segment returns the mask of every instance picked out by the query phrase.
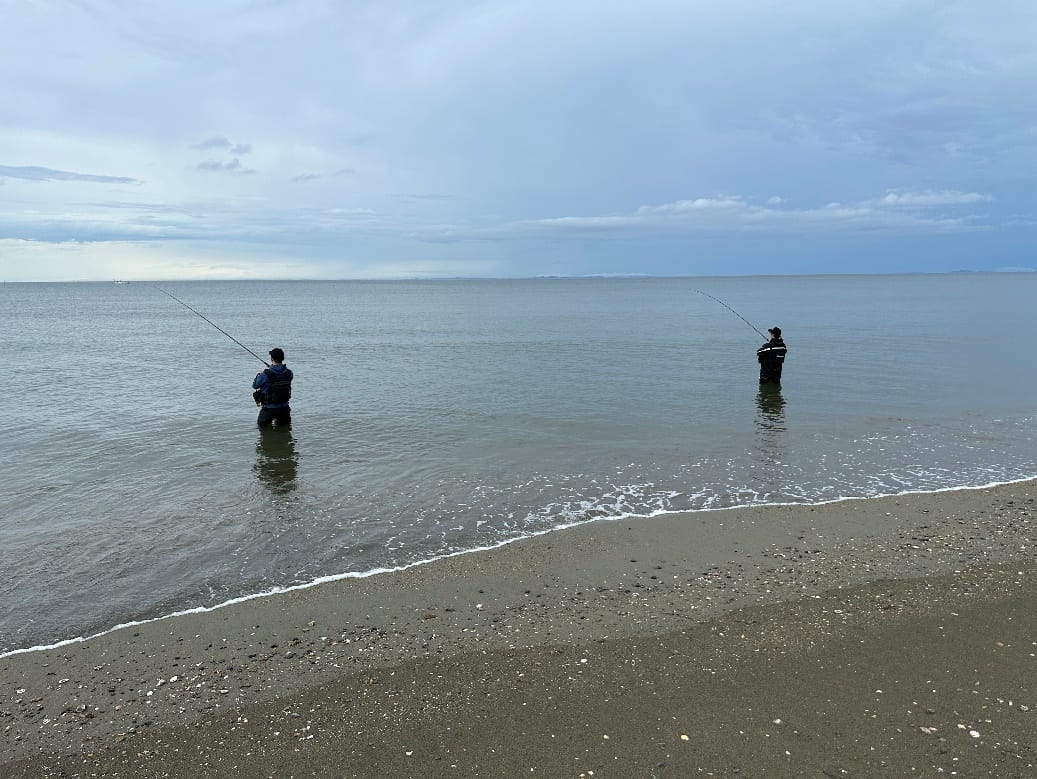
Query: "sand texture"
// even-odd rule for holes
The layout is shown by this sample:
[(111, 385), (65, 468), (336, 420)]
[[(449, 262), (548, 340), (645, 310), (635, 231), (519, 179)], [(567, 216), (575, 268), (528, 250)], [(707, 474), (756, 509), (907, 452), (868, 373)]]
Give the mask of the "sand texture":
[(123, 629), (79, 643), (0, 658), (0, 777), (416, 777), (964, 776), (1037, 777), (1037, 483), (1032, 481), (987, 488), (805, 506), (753, 508), (596, 523), (389, 574), (342, 581)]

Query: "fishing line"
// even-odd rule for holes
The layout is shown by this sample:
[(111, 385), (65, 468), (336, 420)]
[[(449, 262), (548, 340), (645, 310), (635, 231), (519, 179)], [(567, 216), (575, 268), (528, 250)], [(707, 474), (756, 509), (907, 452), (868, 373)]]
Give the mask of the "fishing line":
[(169, 292), (162, 288), (155, 285), (150, 285), (152, 286), (182, 305), (205, 321), (227, 337), (250, 354), (258, 359), (269, 368), (269, 363), (268, 363), (228, 333), (192, 307)]
[(769, 337), (765, 335), (740, 314), (723, 301), (699, 289), (692, 290), (695, 291), (713, 300), (723, 306), (737, 316), (762, 337), (766, 340), (769, 340)]

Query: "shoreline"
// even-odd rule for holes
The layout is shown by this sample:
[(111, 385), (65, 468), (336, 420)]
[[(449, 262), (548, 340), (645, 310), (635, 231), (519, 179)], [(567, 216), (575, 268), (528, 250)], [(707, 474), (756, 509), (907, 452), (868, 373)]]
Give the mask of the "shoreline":
[[(1032, 596), (1037, 594), (1037, 480), (993, 486), (811, 504), (726, 509), (722, 523), (713, 511), (587, 523), (374, 576), (344, 578), (196, 613), (162, 618), (47, 650), (25, 651), (0, 657), (0, 772), (5, 776), (221, 776), (230, 764), (259, 766), (269, 776), (513, 776), (539, 767), (539, 775), (639, 775), (682, 776), (673, 766), (752, 771), (736, 731), (724, 730), (753, 697), (780, 699), (782, 688), (760, 657), (809, 682), (797, 662), (814, 653), (833, 676), (824, 693), (857, 710), (838, 682), (873, 660), (905, 677), (884, 655), (890, 645), (921, 652), (910, 631), (930, 623), (969, 623), (939, 662), (970, 645), (1019, 647), (1018, 668), (1037, 672)], [(648, 765), (666, 717), (692, 716), (673, 689), (696, 701), (710, 689), (711, 716), (667, 740), (666, 770)], [(814, 744), (759, 758), (781, 775), (820, 765), (823, 737)], [(975, 758), (993, 725), (964, 722), (967, 751), (901, 753), (917, 762)], [(1037, 691), (1018, 671), (1005, 677), (1019, 689), (1010, 707), (1016, 720), (1036, 732)], [(1033, 735), (982, 753), (984, 760), (1017, 759), (1021, 777), (1037, 760)], [(600, 730), (593, 743), (623, 749), (595, 767), (575, 760), (591, 748), (582, 723), (567, 721), (577, 711)], [(801, 721), (800, 734), (825, 723), (818, 712), (791, 698), (782, 704), (797, 713), (755, 723), (782, 732), (772, 720)], [(975, 663), (964, 657), (940, 676), (971, 690)], [(849, 761), (866, 775), (898, 774), (893, 763), (866, 771), (866, 754)], [(942, 721), (923, 743), (929, 747), (952, 735)], [(999, 614), (1007, 641), (990, 637), (988, 620)], [(893, 741), (900, 720), (886, 716), (882, 738)], [(651, 722), (630, 721), (630, 711), (649, 717), (651, 699), (661, 704)], [(695, 672), (674, 676), (673, 657)], [(492, 706), (472, 691), (491, 688)], [(886, 635), (891, 641), (869, 647), (871, 635)], [(530, 682), (551, 678), (534, 696)], [(1016, 763), (996, 763), (1009, 777)], [(806, 699), (819, 692), (807, 683)], [(604, 703), (622, 697), (624, 707)]]
[(809, 509), (857, 501), (867, 501), (900, 498), (904, 496), (977, 491), (1037, 481), (1037, 475), (1012, 480), (992, 482), (977, 486), (950, 487), (927, 490), (908, 490), (904, 492), (867, 497), (840, 497), (813, 503), (768, 503), (687, 510), (667, 510), (647, 515), (633, 514), (616, 517), (604, 517), (561, 525), (522, 536), (508, 539), (494, 545), (476, 547), (425, 559), (392, 568), (381, 568), (323, 576), (305, 583), (274, 588), (232, 598), (214, 605), (192, 607), (155, 617), (120, 623), (95, 633), (63, 639), (52, 643), (12, 649), (0, 653), (0, 660), (17, 655), (58, 649), (101, 638), (123, 630), (187, 616), (212, 612), (242, 604), (252, 600), (283, 596), (295, 592), (345, 581), (397, 574), (417, 567), (435, 564), (444, 560), (476, 554), (489, 553), (510, 545), (599, 523), (634, 521), (650, 521), (665, 517), (698, 515), (732, 511), (777, 508), (800, 508)]

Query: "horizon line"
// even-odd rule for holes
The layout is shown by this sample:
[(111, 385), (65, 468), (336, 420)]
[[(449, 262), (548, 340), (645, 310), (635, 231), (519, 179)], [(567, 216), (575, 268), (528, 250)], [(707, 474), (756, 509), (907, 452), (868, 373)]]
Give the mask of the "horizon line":
[(631, 280), (664, 279), (817, 277), (840, 276), (978, 275), (983, 274), (1028, 274), (1037, 273), (1037, 268), (1009, 267), (998, 269), (962, 269), (938, 271), (915, 271), (782, 273), (718, 274), (655, 274), (633, 273), (541, 274), (526, 276), (431, 276), (423, 275), (392, 277), (342, 277), (338, 278), (304, 277), (210, 278), (147, 278), (2, 280), (2, 284), (64, 283), (106, 284), (121, 283), (130, 284), (216, 282), (277, 282), (281, 283), (304, 282), (375, 282), (454, 281), (541, 281), (564, 280)]

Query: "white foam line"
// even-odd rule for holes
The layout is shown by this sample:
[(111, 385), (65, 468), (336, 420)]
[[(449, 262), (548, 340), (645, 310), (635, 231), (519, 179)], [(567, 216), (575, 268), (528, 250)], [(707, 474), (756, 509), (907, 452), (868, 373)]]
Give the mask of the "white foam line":
[(504, 540), (498, 543), (449, 553), (391, 568), (377, 568), (362, 572), (349, 572), (321, 577), (306, 583), (284, 587), (275, 587), (262, 592), (234, 598), (212, 606), (200, 606), (149, 619), (121, 623), (98, 633), (64, 640), (55, 643), (11, 650), (0, 654), (0, 659), (32, 652), (47, 651), (92, 640), (126, 628), (141, 626), (182, 616), (210, 612), (249, 601), (307, 589), (321, 585), (349, 579), (359, 579), (389, 573), (396, 573), (409, 569), (464, 555), (490, 551), (524, 540), (597, 522), (608, 521), (620, 521), (632, 518), (644, 519), (673, 514), (689, 514), (755, 508), (787, 506), (818, 506), (851, 501), (861, 501), (915, 494), (933, 494), (958, 491), (975, 491), (1025, 482), (1037, 479), (1036, 475), (1027, 477), (975, 486), (948, 487), (924, 490), (907, 490), (902, 492), (869, 496), (838, 497), (813, 503), (807, 502), (780, 502), (697, 509), (662, 509), (646, 514), (627, 513), (614, 516), (595, 517), (563, 524)]

